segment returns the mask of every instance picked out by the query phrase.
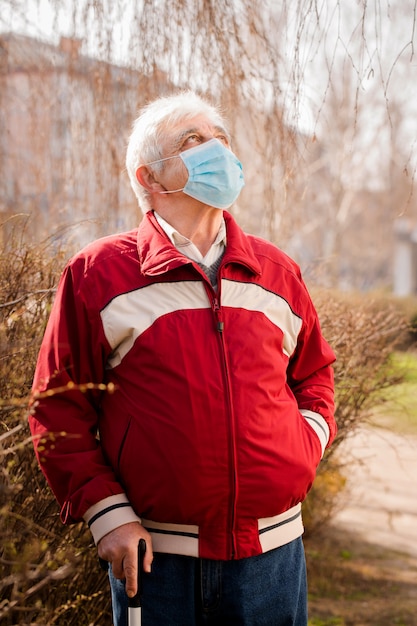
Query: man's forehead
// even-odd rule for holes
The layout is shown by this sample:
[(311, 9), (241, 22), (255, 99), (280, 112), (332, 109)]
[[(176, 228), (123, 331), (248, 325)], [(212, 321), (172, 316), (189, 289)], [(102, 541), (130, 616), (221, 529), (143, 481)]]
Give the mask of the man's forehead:
[(175, 138), (180, 138), (190, 133), (194, 133), (211, 131), (222, 132), (228, 135), (228, 134), (224, 126), (217, 123), (205, 115), (201, 115), (194, 117), (180, 120), (172, 126), (169, 132), (170, 137)]

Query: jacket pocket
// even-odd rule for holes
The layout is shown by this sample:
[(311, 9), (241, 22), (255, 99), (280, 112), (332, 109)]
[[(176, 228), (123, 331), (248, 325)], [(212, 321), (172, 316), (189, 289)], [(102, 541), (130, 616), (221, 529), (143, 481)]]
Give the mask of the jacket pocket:
[(131, 429), (132, 421), (132, 417), (129, 417), (128, 421), (127, 426), (123, 435), (120, 445), (117, 458), (117, 471), (120, 476), (120, 470), (121, 462), (124, 450), (125, 450), (127, 438)]
[(301, 419), (303, 419), (306, 429), (309, 434), (312, 444), (317, 451), (317, 458), (316, 467), (318, 466), (322, 458), (329, 439), (329, 428), (323, 417), (319, 414), (310, 410), (301, 409), (300, 412)]

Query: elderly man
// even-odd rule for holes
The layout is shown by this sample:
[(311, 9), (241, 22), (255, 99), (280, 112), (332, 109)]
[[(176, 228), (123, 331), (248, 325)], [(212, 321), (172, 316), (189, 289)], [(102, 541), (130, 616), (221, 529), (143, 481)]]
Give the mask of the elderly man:
[(243, 232), (226, 210), (235, 202), (243, 186), (242, 165), (233, 153), (224, 120), (215, 107), (191, 91), (156, 100), (144, 108), (134, 125), (127, 149), (127, 169), (144, 216), (138, 229), (95, 241), (74, 257), (64, 271), (40, 352), (33, 386), (34, 400), (30, 421), (39, 462), (60, 504), (62, 520), (67, 524), (84, 518), (89, 525), (101, 558), (108, 561), (115, 626), (125, 625), (127, 598), (136, 592), (138, 540), (146, 540), (143, 582), (143, 625), (193, 626), (202, 624), (307, 625), (307, 597), (301, 504), (312, 484), (322, 454), (334, 437), (332, 351), (322, 336), (317, 315), (296, 264), (272, 244)]

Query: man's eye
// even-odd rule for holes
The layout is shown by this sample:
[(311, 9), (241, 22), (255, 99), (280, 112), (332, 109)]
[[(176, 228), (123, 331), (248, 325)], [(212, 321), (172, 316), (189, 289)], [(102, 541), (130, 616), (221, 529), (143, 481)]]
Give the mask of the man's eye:
[(189, 136), (188, 136), (185, 142), (185, 144), (198, 142), (200, 141), (200, 137), (198, 135), (194, 134)]
[(224, 135), (217, 135), (216, 138), (220, 141), (226, 146), (229, 146), (229, 142), (228, 138)]

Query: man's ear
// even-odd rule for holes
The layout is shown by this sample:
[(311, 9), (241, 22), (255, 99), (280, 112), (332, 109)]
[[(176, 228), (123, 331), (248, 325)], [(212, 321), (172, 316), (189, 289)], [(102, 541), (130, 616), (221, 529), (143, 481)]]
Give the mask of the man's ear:
[(145, 165), (141, 165), (136, 171), (136, 178), (140, 185), (146, 189), (150, 193), (155, 192), (159, 192), (165, 188), (156, 180), (152, 171)]

